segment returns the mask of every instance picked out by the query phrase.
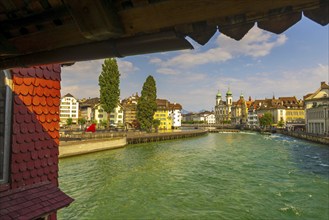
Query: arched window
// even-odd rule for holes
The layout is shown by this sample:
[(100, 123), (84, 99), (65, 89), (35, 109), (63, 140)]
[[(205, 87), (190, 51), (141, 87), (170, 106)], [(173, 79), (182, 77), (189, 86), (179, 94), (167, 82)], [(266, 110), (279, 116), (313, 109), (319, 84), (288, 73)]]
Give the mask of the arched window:
[(11, 76), (9, 71), (0, 71), (0, 183), (4, 183), (8, 182), (9, 167), (10, 139), (11, 124), (12, 104), (12, 87)]

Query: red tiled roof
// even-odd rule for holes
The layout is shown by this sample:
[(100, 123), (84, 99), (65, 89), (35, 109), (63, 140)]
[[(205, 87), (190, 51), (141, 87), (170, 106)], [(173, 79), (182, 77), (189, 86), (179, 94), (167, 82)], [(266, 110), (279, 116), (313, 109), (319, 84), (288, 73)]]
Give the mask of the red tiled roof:
[[(35, 219), (44, 216), (68, 205), (74, 200), (68, 196), (58, 189), (56, 185), (48, 181), (47, 181), (12, 190), (7, 191), (0, 194), (0, 219), (4, 220), (15, 219)], [(25, 178), (22, 175), (21, 178)]]
[[(45, 66), (26, 68), (19, 68), (11, 70), (14, 86), (13, 124), (12, 149), (11, 169), (18, 172), (11, 175), (11, 188), (15, 188), (37, 183), (44, 180), (50, 181), (57, 185), (59, 128), (60, 82), (60, 68), (58, 64)], [(38, 164), (37, 159), (45, 166), (37, 167), (33, 166)], [(34, 171), (33, 174), (31, 170), (37, 170), (37, 176)], [(24, 160), (20, 159), (24, 156)], [(29, 169), (24, 168), (29, 166)]]
[(58, 166), (59, 124), (60, 84), (60, 64), (52, 64), (38, 67), (24, 68), (17, 68), (11, 70), (13, 82), (13, 107), (12, 130), (10, 172), (8, 187), (0, 187), (1, 192), (0, 201), (0, 219), (28, 219), (37, 218), (45, 214), (51, 213), (62, 207), (69, 205), (73, 200), (58, 189)]

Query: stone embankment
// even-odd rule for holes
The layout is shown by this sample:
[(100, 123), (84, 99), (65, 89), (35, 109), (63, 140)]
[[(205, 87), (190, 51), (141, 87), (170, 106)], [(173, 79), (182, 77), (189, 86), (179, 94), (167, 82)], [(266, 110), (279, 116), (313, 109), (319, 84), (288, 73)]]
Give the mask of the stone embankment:
[(277, 133), (283, 134), (289, 136), (297, 138), (314, 142), (322, 144), (329, 146), (329, 137), (321, 136), (307, 133), (301, 132), (290, 132), (282, 130), (277, 130)]
[(137, 134), (135, 133), (131, 134), (127, 134), (127, 143), (130, 144), (136, 144), (141, 143), (154, 142), (168, 140), (178, 139), (185, 138), (194, 137), (207, 134), (207, 131), (203, 130), (191, 130), (189, 131), (177, 131), (173, 132), (157, 133), (149, 133)]
[(206, 130), (210, 133), (237, 133), (241, 131), (238, 129), (208, 129), (210, 130)]
[(77, 141), (66, 141), (68, 142), (61, 141), (59, 147), (59, 158), (69, 157), (79, 155), (86, 154), (94, 152), (101, 151), (123, 147), (127, 144), (126, 137), (117, 138), (119, 137), (115, 138), (93, 139)]
[(177, 139), (184, 138), (194, 137), (207, 134), (207, 131), (201, 130), (192, 130), (188, 131), (179, 131), (159, 133), (130, 132), (116, 132), (88, 133), (80, 132), (80, 135), (78, 132), (62, 135), (59, 148), (59, 158), (69, 157), (84, 154), (112, 149), (120, 148), (125, 146), (128, 144), (134, 144), (152, 142)]

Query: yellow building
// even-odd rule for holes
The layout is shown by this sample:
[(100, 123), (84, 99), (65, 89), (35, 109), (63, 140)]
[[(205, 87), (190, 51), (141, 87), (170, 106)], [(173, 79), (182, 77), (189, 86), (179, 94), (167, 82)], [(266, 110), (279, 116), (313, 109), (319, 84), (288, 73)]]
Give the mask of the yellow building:
[(287, 108), (286, 111), (286, 122), (301, 122), (305, 121), (305, 110), (301, 108), (294, 109), (290, 108)]
[(157, 110), (154, 114), (153, 118), (159, 120), (160, 122), (159, 129), (162, 130), (168, 130), (172, 129), (172, 118), (170, 114), (170, 104), (168, 100), (162, 99), (158, 99), (156, 100), (157, 106)]

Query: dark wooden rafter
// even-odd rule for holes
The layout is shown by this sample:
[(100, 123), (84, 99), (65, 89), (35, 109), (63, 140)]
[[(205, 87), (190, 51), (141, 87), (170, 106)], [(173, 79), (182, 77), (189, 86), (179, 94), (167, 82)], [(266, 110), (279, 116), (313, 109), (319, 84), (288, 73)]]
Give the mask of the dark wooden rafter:
[(322, 25), (323, 26), (327, 25), (329, 22), (329, 5), (328, 0), (322, 0), (321, 3), (320, 7), (312, 10), (306, 10), (304, 11), (304, 15), (310, 19)]
[(95, 40), (102, 40), (110, 38), (116, 38), (123, 35), (122, 27), (121, 26), (120, 21), (113, 5), (112, 1), (104, 1), (86, 0), (82, 1), (78, 0), (64, 0), (75, 21), (79, 28), (81, 33), (85, 38)]
[[(300, 20), (302, 13), (307, 17), (322, 25), (328, 25), (328, 0), (278, 0), (274, 1), (252, 0), (86, 0), (82, 1), (76, 0), (2, 0), (0, 4), (0, 69), (14, 65), (40, 64), (48, 61), (74, 61), (97, 58), (101, 56), (125, 56), (153, 52), (191, 48), (184, 38), (188, 36), (202, 45), (206, 44), (217, 30), (222, 33), (238, 41), (257, 23), (260, 28), (278, 34), (283, 32)], [(113, 51), (99, 52), (94, 48), (101, 48), (101, 44)], [(166, 33), (172, 33), (176, 36), (168, 38)], [(84, 57), (79, 53), (88, 53)], [(143, 44), (136, 44), (136, 42), (143, 42)]]
[[(292, 0), (288, 1), (284, 0), (269, 1), (257, 0), (201, 0), (203, 1), (188, 0), (180, 1), (172, 0), (162, 1), (156, 4), (150, 4), (143, 7), (131, 8), (124, 10), (118, 12), (125, 30), (128, 34), (141, 33), (146, 33), (154, 30), (158, 30), (165, 27), (173, 27), (171, 26), (193, 23), (199, 21), (205, 21), (218, 19), (227, 17), (231, 17), (235, 15), (244, 15), (247, 17), (247, 21), (258, 21), (267, 17), (270, 10), (287, 7), (287, 5), (296, 5), (293, 8), (294, 11), (301, 11), (304, 9), (310, 9), (319, 7), (320, 1), (306, 0)], [(157, 21), (155, 22), (148, 22), (150, 21)]]

